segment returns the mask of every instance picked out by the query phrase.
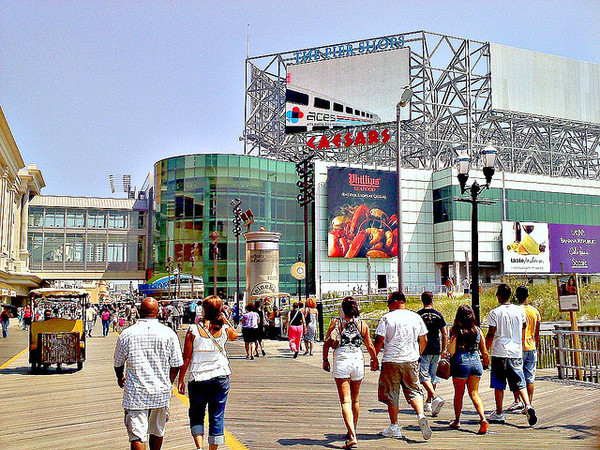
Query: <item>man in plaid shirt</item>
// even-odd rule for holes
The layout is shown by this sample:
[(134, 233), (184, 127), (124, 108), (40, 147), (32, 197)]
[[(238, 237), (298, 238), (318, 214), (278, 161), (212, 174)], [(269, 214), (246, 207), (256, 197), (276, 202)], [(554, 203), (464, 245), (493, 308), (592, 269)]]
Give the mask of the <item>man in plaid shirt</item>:
[[(146, 435), (150, 434), (150, 449), (157, 450), (161, 448), (166, 424), (168, 420), (172, 385), (183, 363), (182, 353), (178, 337), (171, 329), (157, 321), (158, 305), (156, 300), (150, 297), (142, 301), (140, 309), (140, 319), (121, 333), (117, 341), (114, 357), (114, 367), (119, 387), (124, 388), (123, 405), (125, 412), (125, 424), (127, 428), (132, 450), (146, 449)], [(127, 371), (125, 376), (125, 362), (127, 362)]]

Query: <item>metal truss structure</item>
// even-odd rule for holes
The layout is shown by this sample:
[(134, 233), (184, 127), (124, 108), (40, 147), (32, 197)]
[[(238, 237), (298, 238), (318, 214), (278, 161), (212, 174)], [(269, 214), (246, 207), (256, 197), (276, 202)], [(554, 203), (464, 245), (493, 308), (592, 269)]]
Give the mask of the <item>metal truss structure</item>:
[[(343, 145), (312, 149), (307, 145), (315, 133), (311, 132), (285, 135), (285, 98), (287, 65), (297, 63), (296, 55), (308, 50), (255, 57), (246, 59), (246, 91), (244, 145), (244, 153), (298, 162), (306, 154), (315, 151), (318, 160), (359, 163), (378, 166), (395, 166), (398, 150), (402, 166), (437, 170), (453, 166), (460, 153), (467, 152), (473, 161), (478, 161), (481, 149), (490, 142), (498, 149), (498, 166), (503, 171), (573, 178), (600, 179), (600, 124), (587, 123), (564, 119), (493, 109), (491, 92), (490, 43), (460, 38), (423, 31), (404, 33), (405, 46), (410, 47), (410, 81), (414, 93), (409, 106), (409, 120), (352, 128), (351, 133), (369, 130), (382, 131), (387, 128), (391, 138), (385, 143), (347, 147)], [(341, 130), (329, 130), (318, 134), (331, 140)]]

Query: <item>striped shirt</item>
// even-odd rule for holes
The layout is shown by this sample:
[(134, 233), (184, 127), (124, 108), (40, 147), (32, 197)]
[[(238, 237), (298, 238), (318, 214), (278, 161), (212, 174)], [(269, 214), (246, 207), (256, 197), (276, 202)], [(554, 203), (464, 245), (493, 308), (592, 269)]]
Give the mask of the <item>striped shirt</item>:
[(123, 399), (123, 409), (135, 410), (152, 409), (168, 406), (170, 401), (172, 385), (170, 378), (170, 368), (179, 367), (184, 363), (178, 337), (171, 329), (161, 324), (154, 318), (144, 318), (139, 320), (133, 325), (124, 330), (118, 338), (114, 355), (114, 367), (122, 367), (127, 361), (127, 368)]

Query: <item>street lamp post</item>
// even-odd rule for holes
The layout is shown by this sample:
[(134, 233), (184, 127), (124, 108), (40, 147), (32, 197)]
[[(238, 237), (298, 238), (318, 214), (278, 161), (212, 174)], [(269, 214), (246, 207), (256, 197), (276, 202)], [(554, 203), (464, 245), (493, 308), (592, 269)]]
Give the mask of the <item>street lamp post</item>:
[(402, 108), (406, 106), (410, 100), (413, 94), (413, 89), (409, 86), (405, 86), (403, 89), (400, 100), (396, 106), (396, 121), (397, 129), (396, 144), (397, 156), (396, 160), (397, 178), (397, 206), (398, 228), (398, 263), (397, 267), (398, 281), (398, 291), (403, 292), (404, 278), (403, 244), (403, 228), (402, 203), (401, 150), (400, 142), (403, 120), (402, 122), (400, 112)]
[(217, 231), (213, 231), (210, 235), (210, 239), (212, 240), (213, 248), (213, 295), (217, 297), (217, 271), (218, 249), (217, 245), (219, 240), (219, 235)]
[(485, 190), (488, 189), (495, 171), (494, 167), (496, 159), (497, 149), (490, 144), (488, 144), (481, 153), (484, 165), (483, 172), (487, 183), (481, 187), (476, 181), (467, 189), (467, 183), (469, 176), (469, 172), (470, 158), (468, 154), (462, 154), (458, 159), (458, 178), (462, 194), (469, 192), (470, 198), (458, 198), (457, 200), (472, 204), (472, 224), (471, 231), (472, 259), (471, 278), (472, 306), (478, 325), (480, 321), (479, 277), (479, 255), (478, 251), (479, 247), (478, 228), (478, 204), (491, 204), (495, 202), (487, 200), (481, 200), (477, 197)]
[(177, 262), (178, 260), (177, 267), (178, 271), (177, 280), (177, 293), (176, 298), (181, 298), (181, 277), (183, 266), (182, 267), (182, 262), (183, 254), (180, 250), (177, 254)]
[[(230, 202), (233, 208), (233, 212), (234, 216), (233, 220), (234, 224), (233, 232), (236, 238), (236, 289), (235, 294), (236, 300), (237, 310), (239, 313), (239, 308), (240, 280), (240, 267), (239, 244), (239, 237), (242, 231), (241, 225), (242, 223), (242, 211), (241, 207), (242, 201), (238, 198), (233, 198)], [(239, 314), (236, 317), (236, 326), (239, 321)]]
[(194, 298), (194, 287), (195, 269), (194, 271), (195, 265), (195, 260), (196, 260), (195, 256), (197, 252), (198, 248), (198, 244), (197, 243), (193, 243), (191, 249), (191, 254), (190, 258), (191, 266), (191, 293), (189, 297)]
[(306, 267), (306, 275), (305, 279), (306, 285), (306, 299), (308, 300), (310, 289), (309, 272), (308, 268), (309, 258), (309, 252), (308, 213), (310, 204), (314, 201), (315, 196), (314, 191), (314, 168), (312, 160), (315, 156), (315, 153), (310, 153), (303, 159), (296, 164), (296, 171), (300, 178), (296, 184), (300, 192), (297, 196), (297, 200), (300, 205), (304, 207), (304, 222), (305, 240), (304, 238), (305, 254), (304, 260)]
[(173, 258), (169, 256), (167, 259), (167, 265), (166, 269), (168, 274), (168, 294), (167, 298), (171, 299), (171, 282), (172, 266)]

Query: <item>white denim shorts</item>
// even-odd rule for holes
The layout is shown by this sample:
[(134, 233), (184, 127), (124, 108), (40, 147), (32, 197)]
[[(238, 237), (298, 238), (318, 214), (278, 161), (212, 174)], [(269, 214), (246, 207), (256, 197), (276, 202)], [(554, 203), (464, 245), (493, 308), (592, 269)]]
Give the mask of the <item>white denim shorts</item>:
[(358, 381), (364, 379), (364, 359), (362, 349), (347, 349), (343, 347), (334, 350), (333, 369), (332, 373), (334, 378), (350, 379), (352, 381)]
[(166, 425), (169, 419), (169, 406), (147, 410), (125, 410), (125, 417), (124, 422), (127, 429), (129, 441), (137, 441), (146, 442), (148, 434), (160, 437), (164, 436)]

